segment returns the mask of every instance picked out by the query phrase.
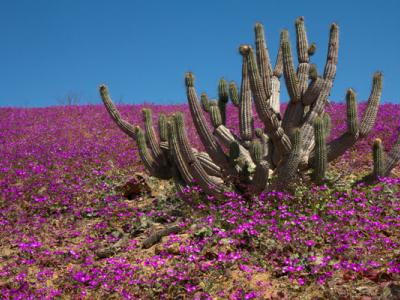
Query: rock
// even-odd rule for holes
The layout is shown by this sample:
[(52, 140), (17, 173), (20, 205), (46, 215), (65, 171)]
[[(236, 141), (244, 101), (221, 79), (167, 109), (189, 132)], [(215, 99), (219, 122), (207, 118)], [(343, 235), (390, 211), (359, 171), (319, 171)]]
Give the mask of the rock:
[(393, 283), (389, 283), (384, 287), (381, 295), (379, 299), (382, 300), (399, 300), (400, 298), (400, 285)]
[(101, 259), (103, 258), (107, 258), (115, 254), (115, 249), (111, 247), (107, 247), (109, 248), (105, 248), (97, 250), (95, 253), (97, 257), (97, 258)]
[(146, 181), (145, 177), (137, 173), (138, 174), (134, 174), (132, 178), (130, 179), (124, 184), (116, 188), (116, 191), (122, 193), (127, 199), (132, 200), (141, 195), (151, 193), (151, 190), (149, 186)]

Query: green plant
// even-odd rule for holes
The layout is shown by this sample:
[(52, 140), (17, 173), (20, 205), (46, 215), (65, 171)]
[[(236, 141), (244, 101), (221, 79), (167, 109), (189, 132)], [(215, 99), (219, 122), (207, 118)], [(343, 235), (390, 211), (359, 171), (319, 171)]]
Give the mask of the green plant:
[[(280, 187), (285, 187), (288, 182), (293, 183), (303, 173), (310, 169), (314, 169), (313, 179), (318, 183), (322, 182), (329, 162), (340, 156), (359, 139), (367, 136), (374, 124), (378, 110), (382, 87), (382, 73), (378, 72), (374, 74), (368, 105), (361, 122), (358, 121), (356, 96), (352, 89), (347, 90), (347, 131), (336, 139), (326, 142), (330, 131), (330, 117), (324, 110), (336, 73), (339, 43), (339, 28), (337, 24), (331, 24), (327, 57), (323, 73), (319, 76), (316, 66), (309, 61), (316, 48), (315, 44), (309, 45), (303, 17), (299, 17), (295, 22), (298, 64), (295, 68), (288, 31), (283, 29), (280, 39), (280, 45), (275, 65), (272, 67), (265, 38), (263, 26), (257, 22), (255, 27), (256, 51), (249, 45), (241, 45), (238, 50), (242, 56), (242, 78), (239, 92), (235, 83), (231, 82), (229, 86), (225, 80), (221, 79), (218, 86), (218, 102), (209, 101), (206, 95), (202, 93), (200, 106), (195, 86), (194, 74), (186, 72), (185, 79), (186, 92), (192, 119), (206, 152), (199, 152), (191, 148), (184, 126), (183, 114), (177, 113), (169, 117), (160, 116), (160, 139), (157, 140), (151, 121), (150, 111), (144, 109), (145, 132), (123, 120), (109, 96), (107, 89), (104, 85), (100, 87), (100, 94), (109, 113), (122, 130), (137, 141), (140, 156), (151, 175), (165, 179), (173, 178), (179, 190), (195, 181), (206, 193), (219, 197), (226, 191), (236, 190), (258, 194), (274, 186), (267, 186), (272, 175)], [(229, 97), (235, 106), (239, 107), (240, 136), (235, 136), (226, 125), (226, 107)], [(282, 119), (280, 111), (280, 78), (283, 73), (290, 100)], [(384, 165), (384, 172), (379, 165), (379, 173), (388, 175), (399, 159), (399, 141), (389, 156), (389, 160)], [(254, 129), (252, 108), (253, 102), (257, 113), (264, 125), (264, 129)], [(210, 114), (213, 128), (210, 128), (202, 110)]]

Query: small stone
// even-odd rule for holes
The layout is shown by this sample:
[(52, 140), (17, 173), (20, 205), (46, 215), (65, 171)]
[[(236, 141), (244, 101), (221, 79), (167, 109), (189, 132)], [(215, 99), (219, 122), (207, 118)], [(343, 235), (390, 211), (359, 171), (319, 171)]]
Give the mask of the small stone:
[(127, 199), (132, 200), (144, 194), (148, 194), (152, 191), (151, 190), (145, 179), (145, 177), (139, 174), (133, 174), (135, 175), (124, 184), (116, 188), (116, 191), (122, 193)]
[(381, 295), (379, 299), (382, 300), (396, 300), (400, 299), (400, 285), (393, 283), (389, 283), (384, 287)]

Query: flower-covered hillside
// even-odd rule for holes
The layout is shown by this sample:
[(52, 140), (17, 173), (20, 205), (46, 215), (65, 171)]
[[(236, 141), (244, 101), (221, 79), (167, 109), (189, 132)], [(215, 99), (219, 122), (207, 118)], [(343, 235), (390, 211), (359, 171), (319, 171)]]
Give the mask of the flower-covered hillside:
[[(395, 293), (400, 280), (400, 211), (399, 166), (393, 170), (393, 176), (371, 186), (353, 184), (372, 169), (371, 149), (374, 138), (380, 137), (389, 150), (400, 131), (400, 105), (385, 104), (380, 107), (375, 128), (366, 140), (362, 140), (329, 168), (329, 184), (323, 186), (299, 185), (293, 196), (278, 191), (264, 194), (250, 202), (233, 193), (227, 194), (224, 201), (204, 197), (196, 186), (188, 187), (183, 194), (175, 195), (172, 183), (148, 178), (149, 191), (143, 190), (133, 197), (126, 197), (121, 188), (138, 173), (144, 174), (135, 143), (119, 130), (102, 106), (78, 106), (32, 109), (0, 108), (0, 266), (0, 294), (3, 299), (47, 299), (68, 298), (77, 299), (112, 298), (121, 299), (277, 299), (360, 298)], [(345, 131), (345, 104), (333, 104), (328, 110), (332, 118), (332, 138)], [(123, 116), (133, 124), (142, 124), (140, 106), (119, 106)], [(188, 112), (187, 105), (177, 106), (151, 106), (155, 123), (158, 113)], [(202, 149), (190, 118), (186, 117), (186, 122), (193, 146)], [(228, 107), (227, 127), (237, 128), (237, 108)], [(165, 229), (173, 229), (162, 238), (149, 241), (149, 237)], [(256, 127), (262, 124), (256, 120)]]

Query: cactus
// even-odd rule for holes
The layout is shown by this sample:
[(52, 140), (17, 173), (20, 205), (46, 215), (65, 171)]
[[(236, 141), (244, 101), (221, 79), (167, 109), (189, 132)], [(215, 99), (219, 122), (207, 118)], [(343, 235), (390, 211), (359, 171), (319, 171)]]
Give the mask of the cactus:
[[(227, 83), (223, 78), (218, 83), (218, 102), (209, 101), (206, 94), (202, 92), (200, 102), (195, 87), (194, 75), (189, 72), (185, 74), (185, 86), (191, 117), (205, 152), (200, 152), (191, 148), (185, 129), (182, 113), (176, 113), (171, 117), (160, 114), (158, 122), (158, 138), (153, 127), (151, 110), (143, 109), (144, 130), (124, 120), (113, 103), (105, 85), (100, 86), (100, 94), (107, 111), (121, 130), (136, 141), (140, 157), (151, 175), (164, 179), (173, 179), (178, 190), (182, 190), (184, 186), (194, 182), (202, 187), (203, 191), (217, 197), (222, 197), (224, 192), (234, 190), (253, 195), (278, 187), (286, 188), (297, 181), (301, 174), (310, 169), (314, 170), (313, 180), (319, 184), (324, 181), (328, 163), (341, 155), (360, 139), (368, 135), (374, 125), (381, 96), (382, 86), (382, 73), (378, 72), (374, 74), (368, 104), (361, 122), (358, 120), (356, 94), (351, 88), (346, 93), (347, 130), (339, 137), (327, 143), (331, 128), (329, 115), (325, 110), (336, 73), (339, 43), (339, 28), (335, 23), (330, 26), (328, 52), (322, 75), (318, 75), (317, 68), (310, 60), (316, 48), (314, 43), (309, 45), (303, 17), (298, 17), (295, 23), (297, 56), (298, 64), (296, 69), (287, 30), (282, 31), (277, 57), (274, 68), (271, 63), (263, 26), (258, 22), (255, 27), (255, 52), (250, 45), (240, 45), (239, 50), (242, 57), (242, 75), (240, 92), (234, 82)], [(375, 141), (373, 149), (374, 167), (371, 177), (388, 176), (400, 159), (400, 137), (387, 155), (384, 151), (380, 140)], [(239, 108), (239, 138), (226, 125), (226, 106), (229, 99)], [(280, 111), (280, 78), (283, 73), (290, 100), (282, 119)], [(256, 113), (263, 124), (263, 129), (254, 129), (252, 103), (253, 99)], [(204, 113), (209, 113), (213, 129), (209, 126)], [(270, 173), (274, 177), (269, 186)]]

